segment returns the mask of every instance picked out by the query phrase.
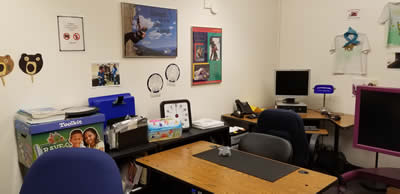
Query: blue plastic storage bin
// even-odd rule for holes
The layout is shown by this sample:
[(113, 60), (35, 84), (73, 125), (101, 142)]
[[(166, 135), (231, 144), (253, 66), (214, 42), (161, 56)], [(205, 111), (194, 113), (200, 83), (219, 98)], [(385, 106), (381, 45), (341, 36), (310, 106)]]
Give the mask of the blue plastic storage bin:
[(111, 119), (115, 119), (127, 116), (128, 115), (132, 115), (130, 116), (136, 115), (135, 110), (135, 106), (134, 97), (129, 93), (125, 93), (121, 94), (111, 95), (105, 96), (93, 97), (88, 99), (89, 105), (89, 106), (98, 108), (100, 113), (103, 113), (105, 116), (105, 122), (104, 126), (106, 126), (107, 122)]

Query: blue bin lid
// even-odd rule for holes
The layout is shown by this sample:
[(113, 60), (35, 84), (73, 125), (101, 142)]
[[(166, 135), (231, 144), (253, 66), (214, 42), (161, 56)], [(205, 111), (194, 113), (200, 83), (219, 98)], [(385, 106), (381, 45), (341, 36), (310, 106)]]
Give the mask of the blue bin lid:
[[(135, 115), (135, 108), (134, 97), (129, 93), (121, 93), (123, 94), (118, 94), (105, 96), (93, 97), (88, 99), (89, 105), (89, 106), (93, 107), (97, 107), (99, 110), (99, 112), (105, 114), (105, 117), (106, 121), (112, 119), (124, 117), (127, 115)], [(120, 97), (122, 97), (122, 100), (120, 104), (117, 103)]]

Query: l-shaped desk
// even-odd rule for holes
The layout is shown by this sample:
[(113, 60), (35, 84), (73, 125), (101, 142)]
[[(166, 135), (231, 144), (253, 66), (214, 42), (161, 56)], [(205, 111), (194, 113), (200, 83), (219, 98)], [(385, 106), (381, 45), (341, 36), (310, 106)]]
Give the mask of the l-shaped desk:
[[(337, 152), (339, 151), (339, 139), (340, 129), (344, 129), (349, 128), (354, 126), (354, 117), (353, 115), (345, 114), (340, 114), (342, 120), (336, 121), (328, 118), (327, 116), (323, 115), (319, 112), (318, 111), (309, 109), (306, 113), (298, 113), (302, 119), (306, 122), (307, 121), (328, 121), (334, 124), (334, 131), (335, 129), (334, 136), (334, 151)], [(226, 122), (227, 124), (232, 125), (247, 126), (251, 132), (251, 127), (252, 128), (254, 128), (257, 124), (258, 119), (240, 118), (233, 116), (230, 114), (225, 114), (221, 116), (222, 120)], [(318, 133), (323, 135), (327, 135), (327, 131), (323, 129), (322, 130), (316, 131), (306, 131), (306, 133), (310, 134), (314, 133)]]
[[(201, 190), (204, 193), (213, 193), (217, 194), (222, 193), (309, 193), (318, 193), (324, 190), (337, 181), (338, 178), (307, 169), (300, 168), (274, 181), (267, 181), (234, 169), (217, 164), (194, 156), (195, 155), (211, 149), (218, 145), (203, 141), (199, 141), (194, 143), (185, 145), (137, 159), (137, 163), (148, 168), (153, 171), (166, 175), (169, 177), (174, 178)], [(262, 158), (263, 164), (267, 163), (270, 159), (257, 156), (252, 156)], [(255, 166), (250, 166), (247, 168), (255, 168)], [(225, 160), (222, 156), (219, 160)], [(282, 163), (282, 165), (291, 165)], [(245, 163), (248, 161), (240, 161)]]

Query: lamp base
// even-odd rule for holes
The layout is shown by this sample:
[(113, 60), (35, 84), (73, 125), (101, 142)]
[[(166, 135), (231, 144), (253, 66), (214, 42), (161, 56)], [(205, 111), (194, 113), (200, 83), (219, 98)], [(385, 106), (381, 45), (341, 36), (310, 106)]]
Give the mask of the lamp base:
[(323, 114), (327, 114), (328, 113), (328, 109), (326, 107), (322, 107), (321, 109), (320, 107), (320, 113)]

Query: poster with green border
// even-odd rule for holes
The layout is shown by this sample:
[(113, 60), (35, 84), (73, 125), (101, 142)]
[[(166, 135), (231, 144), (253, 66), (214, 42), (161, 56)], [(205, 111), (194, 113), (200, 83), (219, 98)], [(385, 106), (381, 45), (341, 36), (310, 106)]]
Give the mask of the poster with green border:
[(193, 39), (192, 52), (193, 50), (192, 71), (192, 85), (198, 85), (214, 83), (220, 83), (222, 80), (222, 30), (223, 29), (219, 28), (192, 27)]

